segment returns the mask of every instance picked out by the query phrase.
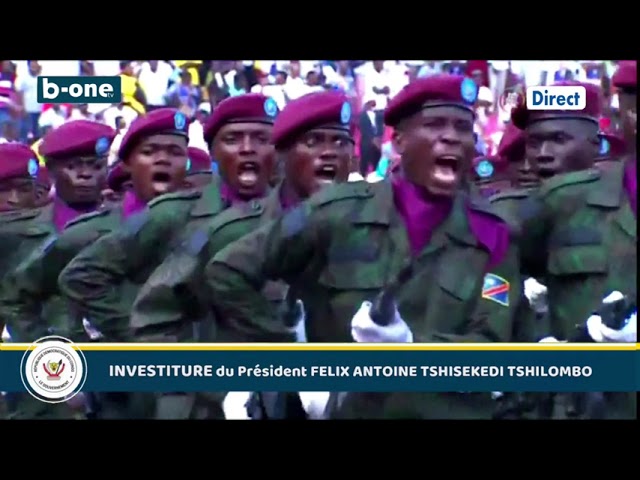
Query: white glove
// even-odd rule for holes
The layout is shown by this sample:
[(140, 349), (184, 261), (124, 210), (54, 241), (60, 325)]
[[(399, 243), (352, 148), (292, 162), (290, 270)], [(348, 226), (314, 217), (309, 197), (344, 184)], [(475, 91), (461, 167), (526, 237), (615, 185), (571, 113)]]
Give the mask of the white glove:
[(562, 341), (562, 342), (553, 337), (549, 336), (551, 337), (546, 337), (538, 341), (540, 342), (537, 343), (566, 343), (566, 341)]
[(330, 396), (330, 392), (298, 392), (303, 407), (310, 419), (323, 419), (325, 410)]
[(11, 336), (8, 330), (6, 324), (3, 328), (2, 334), (1, 338), (3, 342), (10, 342), (11, 340)]
[(587, 321), (587, 329), (589, 334), (594, 341), (600, 343), (604, 342), (609, 343), (637, 343), (637, 312), (634, 312), (626, 321), (626, 322), (622, 329), (616, 330), (610, 328), (603, 324), (601, 317), (597, 315), (592, 315)]
[(98, 330), (85, 318), (83, 318), (83, 326), (85, 331), (89, 336), (91, 340), (95, 340), (99, 339), (103, 337), (102, 333)]
[(301, 300), (297, 300), (296, 303), (300, 310), (301, 313), (298, 324), (292, 329), (295, 333), (296, 338), (296, 342), (302, 343), (307, 342), (305, 323), (306, 315), (303, 304)]
[(227, 420), (250, 420), (247, 410), (247, 404), (251, 396), (252, 392), (229, 392), (223, 401), (223, 406), (222, 404), (223, 411)]
[(372, 303), (365, 301), (352, 319), (351, 324), (351, 333), (354, 340), (359, 343), (413, 343), (413, 336), (411, 330), (401, 317), (397, 309), (393, 320), (388, 326), (381, 326), (372, 321), (369, 315)]
[(532, 308), (538, 313), (547, 313), (547, 288), (538, 282), (533, 278), (527, 278), (524, 283), (524, 288), (525, 294)]

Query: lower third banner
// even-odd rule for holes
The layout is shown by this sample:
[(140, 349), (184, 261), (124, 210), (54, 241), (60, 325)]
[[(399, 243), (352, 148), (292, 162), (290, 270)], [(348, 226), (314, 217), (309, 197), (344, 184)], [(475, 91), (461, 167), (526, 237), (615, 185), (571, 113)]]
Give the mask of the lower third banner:
[(611, 345), (557, 344), (410, 344), (403, 345), (323, 344), (75, 344), (59, 337), (49, 337), (34, 344), (0, 344), (0, 390), (7, 392), (29, 392), (46, 399), (64, 398), (80, 390), (99, 392), (117, 391), (184, 392), (211, 391), (384, 391), (479, 392), (502, 391), (591, 392), (636, 392), (640, 383), (638, 344)]

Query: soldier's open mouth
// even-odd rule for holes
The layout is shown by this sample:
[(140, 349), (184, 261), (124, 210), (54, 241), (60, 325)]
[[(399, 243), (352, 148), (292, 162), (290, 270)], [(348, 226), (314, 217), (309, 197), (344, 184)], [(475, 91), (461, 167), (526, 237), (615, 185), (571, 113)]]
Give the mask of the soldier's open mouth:
[(258, 180), (258, 176), (260, 168), (259, 164), (250, 160), (249, 162), (244, 162), (239, 164), (238, 169), (238, 179), (241, 185), (245, 187), (250, 187), (256, 184)]
[(454, 183), (457, 179), (461, 163), (459, 157), (451, 155), (447, 155), (436, 158), (433, 169), (433, 176), (439, 183), (446, 184)]
[(155, 183), (169, 183), (171, 180), (171, 175), (167, 172), (155, 172), (152, 176), (152, 182)]
[(550, 178), (555, 175), (556, 172), (555, 169), (549, 168), (542, 168), (542, 166), (539, 170), (539, 175), (542, 179), (546, 179)]
[(334, 165), (325, 164), (315, 169), (315, 175), (318, 180), (322, 182), (334, 182), (337, 175), (337, 167)]

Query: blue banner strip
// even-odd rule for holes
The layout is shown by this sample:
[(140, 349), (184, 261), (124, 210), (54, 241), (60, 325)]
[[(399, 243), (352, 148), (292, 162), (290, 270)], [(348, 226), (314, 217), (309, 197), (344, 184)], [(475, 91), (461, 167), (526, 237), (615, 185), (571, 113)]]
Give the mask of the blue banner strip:
[[(361, 345), (356, 344), (334, 345), (312, 344), (282, 345), (195, 345), (91, 344), (74, 346), (84, 357), (86, 374), (83, 391), (151, 391), (155, 392), (234, 391), (395, 391), (456, 392), (522, 391), (585, 392), (593, 391), (620, 392), (638, 391), (640, 384), (640, 355), (637, 345), (603, 346), (588, 345), (540, 346), (496, 345)], [(25, 363), (31, 352), (26, 344), (2, 344), (0, 348), (0, 390), (7, 392), (24, 392)]]

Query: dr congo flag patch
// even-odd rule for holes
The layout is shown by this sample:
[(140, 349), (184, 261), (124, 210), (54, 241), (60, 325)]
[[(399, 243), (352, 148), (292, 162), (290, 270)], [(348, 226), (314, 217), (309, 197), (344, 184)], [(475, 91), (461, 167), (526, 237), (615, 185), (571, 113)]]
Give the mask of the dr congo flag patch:
[(482, 292), (482, 298), (496, 302), (504, 306), (509, 306), (509, 291), (510, 285), (508, 281), (498, 275), (492, 274), (485, 274)]

